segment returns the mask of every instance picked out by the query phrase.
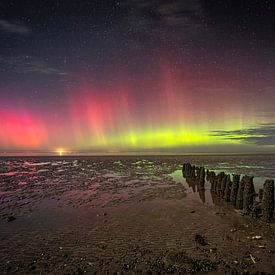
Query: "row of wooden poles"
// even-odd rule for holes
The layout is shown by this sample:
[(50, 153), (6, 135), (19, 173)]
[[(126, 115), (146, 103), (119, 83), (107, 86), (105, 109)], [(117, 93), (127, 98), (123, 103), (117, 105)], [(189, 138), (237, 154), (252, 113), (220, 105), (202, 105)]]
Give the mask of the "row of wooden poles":
[[(213, 171), (205, 170), (205, 167), (198, 167), (189, 163), (184, 163), (182, 171), (187, 183), (197, 185), (198, 191), (205, 189), (205, 180), (209, 181), (211, 185), (211, 192), (226, 202), (230, 203), (237, 209), (242, 210), (244, 214), (251, 214), (257, 218), (261, 218), (267, 222), (272, 222), (274, 209), (274, 180), (266, 180), (263, 185), (263, 189), (259, 189), (259, 195), (255, 191), (253, 180), (253, 176), (244, 175), (242, 178), (239, 174), (232, 174), (232, 181), (230, 175), (223, 172), (217, 174)], [(259, 200), (256, 200), (257, 196)]]

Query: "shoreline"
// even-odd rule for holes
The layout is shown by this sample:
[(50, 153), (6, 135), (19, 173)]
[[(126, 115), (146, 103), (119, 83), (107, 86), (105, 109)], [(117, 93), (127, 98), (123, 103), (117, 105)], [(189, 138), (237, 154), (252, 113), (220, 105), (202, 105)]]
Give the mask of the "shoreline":
[[(54, 158), (50, 163), (41, 165), (24, 165), (24, 161), (17, 163), (24, 171), (32, 171), (47, 170), (34, 175), (24, 175), (27, 185), (17, 185), (22, 179), (19, 174), (0, 178), (3, 183), (0, 189), (13, 192), (0, 196), (0, 231), (1, 235), (0, 266), (1, 273), (81, 274), (97, 272), (98, 274), (115, 273), (129, 274), (136, 273), (168, 273), (199, 274), (208, 272), (214, 274), (256, 272), (274, 273), (275, 267), (273, 261), (275, 250), (274, 224), (266, 224), (239, 214), (215, 196), (211, 197), (210, 184), (205, 183), (205, 202), (199, 193), (189, 189), (184, 178), (176, 177), (175, 171), (181, 170), (182, 166), (178, 159), (164, 159), (156, 157), (145, 159), (126, 159), (114, 158), (103, 160), (94, 160), (81, 159), (74, 161), (59, 162)], [(5, 214), (14, 214), (15, 220), (7, 222)], [(16, 164), (10, 163), (10, 170)], [(198, 236), (203, 237), (203, 243)], [(262, 237), (255, 240), (255, 236)]]

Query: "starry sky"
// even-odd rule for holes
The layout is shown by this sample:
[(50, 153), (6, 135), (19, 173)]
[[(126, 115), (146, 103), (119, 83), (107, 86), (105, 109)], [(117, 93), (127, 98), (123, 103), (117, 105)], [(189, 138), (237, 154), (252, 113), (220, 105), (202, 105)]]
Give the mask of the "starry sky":
[(0, 154), (33, 152), (39, 154), (57, 153), (80, 154), (205, 153), (244, 153), (275, 152), (275, 3), (271, 0), (125, 0), (118, 1), (106, 0), (80, 1), (0, 0)]

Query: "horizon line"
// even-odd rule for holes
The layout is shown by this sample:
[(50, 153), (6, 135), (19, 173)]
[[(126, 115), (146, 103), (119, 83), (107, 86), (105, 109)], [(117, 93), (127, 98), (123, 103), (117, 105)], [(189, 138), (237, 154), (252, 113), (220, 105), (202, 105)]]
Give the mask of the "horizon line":
[(144, 156), (205, 156), (209, 155), (213, 156), (218, 155), (220, 156), (225, 155), (275, 155), (275, 152), (219, 152), (209, 152), (205, 153), (201, 152), (195, 153), (197, 152), (182, 153), (166, 152), (164, 153), (158, 152), (152, 153), (154, 152), (147, 153), (143, 152), (137, 153), (138, 152), (129, 153), (131, 152), (123, 153), (116, 153), (118, 154), (112, 153), (75, 153), (69, 154), (65, 153), (61, 155), (56, 153), (41, 153), (29, 152), (25, 153), (19, 152), (7, 152), (1, 153), (0, 151), (0, 157), (60, 157), (58, 158), (67, 157), (106, 157), (110, 156), (111, 157)]

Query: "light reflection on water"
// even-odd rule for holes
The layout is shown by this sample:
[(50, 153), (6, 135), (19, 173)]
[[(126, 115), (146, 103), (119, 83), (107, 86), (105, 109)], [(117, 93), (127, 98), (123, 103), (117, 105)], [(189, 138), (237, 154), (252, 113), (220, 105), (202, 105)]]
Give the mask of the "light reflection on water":
[[(186, 180), (183, 176), (182, 174), (182, 170), (175, 170), (175, 171), (169, 174), (169, 176), (171, 176), (175, 182), (180, 183), (186, 188), (189, 199), (194, 200), (198, 200), (206, 204), (212, 205), (216, 200), (217, 199), (213, 199), (213, 197), (210, 191), (210, 183), (206, 181), (205, 184), (205, 189), (204, 191), (198, 190), (196, 185), (188, 184)], [(268, 178), (262, 177), (254, 177), (253, 180), (256, 193), (258, 193), (260, 188), (263, 188), (264, 181)], [(213, 171), (217, 174), (224, 171), (223, 169), (214, 169), (216, 170), (211, 170)], [(228, 171), (226, 172), (230, 175), (232, 181), (232, 174), (235, 174)], [(245, 174), (241, 174), (241, 179), (243, 175)]]
[(12, 171), (5, 173), (0, 173), (0, 176), (5, 176), (10, 177), (8, 176), (13, 176), (17, 175), (18, 176), (31, 175), (40, 173), (48, 171), (47, 169), (40, 169), (42, 170), (32, 171)]
[(188, 199), (200, 201), (205, 204), (209, 205), (213, 205), (213, 201), (212, 196), (210, 191), (210, 187), (208, 183), (206, 181), (205, 190), (197, 190), (197, 186), (196, 185), (188, 184), (186, 180), (183, 176), (182, 174), (182, 170), (176, 170), (170, 174), (168, 175), (172, 177), (175, 182), (183, 184), (184, 187), (186, 188), (187, 196)]

